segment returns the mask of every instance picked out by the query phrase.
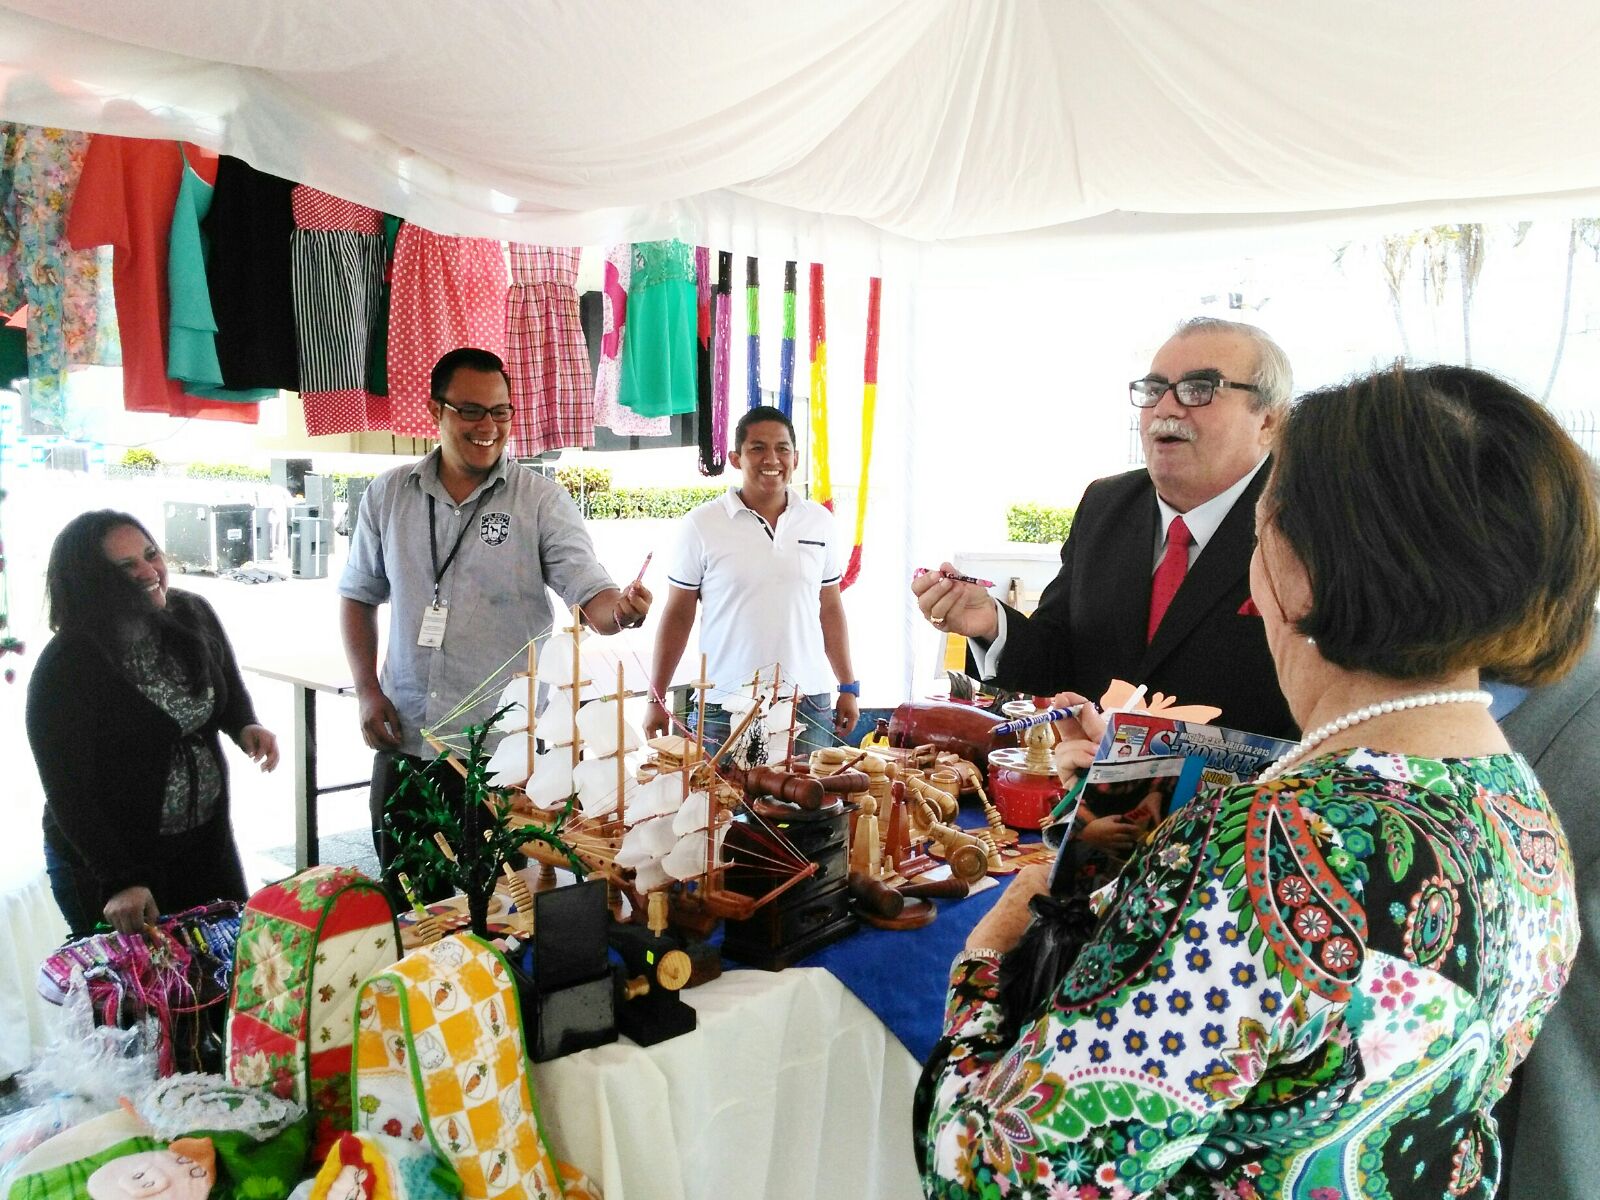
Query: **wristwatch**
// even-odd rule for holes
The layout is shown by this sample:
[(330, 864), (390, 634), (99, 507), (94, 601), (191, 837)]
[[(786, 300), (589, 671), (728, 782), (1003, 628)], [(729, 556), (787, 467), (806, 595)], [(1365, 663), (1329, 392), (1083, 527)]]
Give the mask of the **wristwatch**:
[(842, 683), (837, 686), (837, 692), (841, 694), (849, 694), (858, 698), (860, 695), (860, 685), (859, 681), (853, 681), (846, 683)]

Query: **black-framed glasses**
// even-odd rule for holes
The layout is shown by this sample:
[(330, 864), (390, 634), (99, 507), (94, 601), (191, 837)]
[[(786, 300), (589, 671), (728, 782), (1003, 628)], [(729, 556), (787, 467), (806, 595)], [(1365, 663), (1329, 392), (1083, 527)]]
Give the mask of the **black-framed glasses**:
[(1219, 377), (1204, 377), (1186, 378), (1173, 382), (1154, 376), (1131, 381), (1129, 385), (1129, 398), (1133, 406), (1140, 408), (1154, 408), (1168, 390), (1172, 390), (1179, 404), (1184, 407), (1200, 407), (1211, 403), (1217, 389), (1222, 388), (1259, 392), (1260, 388), (1252, 384), (1234, 382)]
[(434, 399), (443, 406), (456, 412), (465, 421), (472, 423), (479, 421), (486, 415), (497, 423), (506, 423), (512, 420), (516, 407), (509, 404), (499, 405), (489, 408), (475, 404), (458, 405), (440, 396), (435, 396)]

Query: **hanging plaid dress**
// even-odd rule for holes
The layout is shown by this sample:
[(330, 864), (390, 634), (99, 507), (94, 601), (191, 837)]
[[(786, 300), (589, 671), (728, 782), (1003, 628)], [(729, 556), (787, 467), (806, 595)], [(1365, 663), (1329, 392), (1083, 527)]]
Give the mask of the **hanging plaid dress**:
[(516, 410), (509, 436), (509, 452), (516, 457), (531, 456), (556, 447), (591, 447), (594, 443), (594, 389), (580, 316), (576, 283), (581, 251), (575, 247), (549, 247), (510, 243), (511, 281), (507, 295), (506, 364), (511, 383), (511, 400)]
[(380, 333), (379, 304), (386, 261), (381, 214), (375, 210), (302, 184), (291, 193), (295, 228), (291, 243), (292, 280), (302, 400), (307, 433), (313, 436), (389, 428), (388, 398), (367, 391), (367, 366), (372, 338)]

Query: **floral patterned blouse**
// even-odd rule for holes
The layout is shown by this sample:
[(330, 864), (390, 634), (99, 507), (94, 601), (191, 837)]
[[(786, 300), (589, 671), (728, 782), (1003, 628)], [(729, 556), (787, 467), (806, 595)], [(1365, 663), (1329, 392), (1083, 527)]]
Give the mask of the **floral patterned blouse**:
[(1217, 1199), (1494, 1196), (1501, 1162), (1491, 1111), (1565, 981), (1579, 938), (1570, 859), (1562, 828), (1526, 762), (1515, 754), (1440, 761), (1352, 750), (1313, 759), (1290, 778), (1203, 793), (1152, 833), (1106, 897), (1098, 928), (1043, 1013), (1010, 1048), (996, 1043), (996, 963), (982, 958), (954, 968), (943, 1039), (923, 1080), (924, 1189), (929, 1196), (1108, 1200), (1148, 1195)]
[(31, 411), (36, 418), (61, 428), (66, 420), (65, 394), (68, 369), (71, 363), (116, 362), (114, 319), (100, 288), (102, 265), (94, 250), (72, 250), (65, 237), (65, 224), (90, 140), (90, 134), (0, 121), (0, 311), (9, 314), (24, 303), (28, 306), (27, 331)]
[(129, 646), (123, 663), (132, 681), (144, 696), (177, 723), (183, 735), (167, 768), (159, 833), (170, 836), (201, 827), (215, 816), (222, 791), (221, 767), (211, 748), (199, 734), (211, 718), (215, 705), (215, 693), (208, 683), (194, 691), (181, 666), (171, 655), (163, 652), (154, 636), (146, 633)]

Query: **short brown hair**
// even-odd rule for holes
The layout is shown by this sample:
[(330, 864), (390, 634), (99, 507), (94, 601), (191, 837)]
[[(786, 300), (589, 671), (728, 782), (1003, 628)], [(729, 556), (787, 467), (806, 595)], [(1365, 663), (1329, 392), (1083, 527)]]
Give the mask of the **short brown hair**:
[(1540, 404), (1496, 376), (1471, 368), (1444, 366), (1409, 369), (1397, 367), (1308, 394), (1295, 405), (1281, 426), (1263, 512), (1308, 570), (1312, 606), (1295, 628), (1315, 640), (1322, 655), (1336, 666), (1401, 679), (1437, 678), (1472, 666), (1515, 684), (1536, 685), (1558, 679), (1573, 665), (1587, 644), (1600, 585), (1600, 526), (1595, 465)]

